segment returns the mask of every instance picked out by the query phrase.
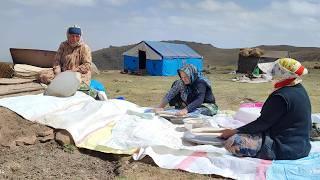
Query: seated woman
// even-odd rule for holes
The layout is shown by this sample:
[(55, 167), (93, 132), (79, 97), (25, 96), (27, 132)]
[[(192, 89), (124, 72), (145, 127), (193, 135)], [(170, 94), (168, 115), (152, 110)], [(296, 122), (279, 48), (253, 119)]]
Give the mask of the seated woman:
[(201, 114), (207, 115), (211, 116), (217, 114), (218, 107), (215, 103), (215, 100), (209, 80), (201, 75), (197, 70), (195, 66), (191, 64), (187, 64), (177, 71), (180, 77), (181, 78), (173, 83), (171, 88), (162, 100), (156, 111), (162, 110), (168, 104), (171, 106), (175, 106), (175, 108), (180, 109), (176, 114), (181, 116), (194, 111), (199, 110)]
[(91, 64), (92, 60), (91, 51), (88, 45), (83, 42), (82, 38), (82, 32), (80, 27), (76, 26), (68, 27), (67, 34), (67, 40), (61, 43), (54, 59), (53, 66), (53, 70), (49, 70), (41, 71), (38, 75), (38, 81), (45, 84), (49, 84), (55, 76), (61, 72), (65, 71), (69, 71), (80, 72), (82, 81), (85, 85), (90, 86), (91, 74)]
[(308, 156), (311, 148), (310, 142), (311, 116), (311, 104), (307, 93), (303, 86), (302, 87), (300, 76), (306, 74), (307, 70), (296, 60), (289, 58), (282, 58), (267, 66), (259, 65), (262, 70), (273, 77), (274, 85), (274, 90), (269, 96), (262, 107), (261, 114), (255, 121), (236, 129), (227, 129), (221, 131), (221, 137), (227, 139), (225, 143), (225, 147), (228, 151), (237, 156), (244, 156), (270, 160), (290, 160), (302, 158)]

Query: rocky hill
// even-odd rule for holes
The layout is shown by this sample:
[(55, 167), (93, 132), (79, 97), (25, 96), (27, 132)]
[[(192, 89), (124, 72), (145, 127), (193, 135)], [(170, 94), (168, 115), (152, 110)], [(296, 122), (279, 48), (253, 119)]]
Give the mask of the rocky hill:
[[(204, 57), (204, 61), (205, 67), (207, 67), (237, 65), (239, 49), (225, 49), (214, 47), (213, 45), (194, 42), (180, 41), (177, 40), (173, 41), (167, 41), (165, 42), (180, 43), (185, 44), (189, 46), (197, 52)], [(114, 46), (110, 46), (109, 48), (104, 48), (93, 52), (93, 60), (99, 69), (103, 70), (118, 69), (122, 69), (123, 65), (123, 60), (122, 53), (126, 51), (137, 44), (132, 45), (122, 46), (118, 47)], [(273, 50), (288, 51), (290, 56), (298, 60), (303, 61), (320, 61), (320, 48), (314, 47), (298, 47), (285, 45), (267, 46), (263, 45), (257, 47), (266, 50)]]

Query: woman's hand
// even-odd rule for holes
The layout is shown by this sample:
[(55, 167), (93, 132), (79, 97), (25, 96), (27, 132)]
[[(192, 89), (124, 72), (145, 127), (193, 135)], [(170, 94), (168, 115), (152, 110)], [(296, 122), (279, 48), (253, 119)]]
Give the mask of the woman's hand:
[(154, 108), (153, 111), (156, 113), (163, 111), (164, 111), (164, 108), (162, 108), (156, 107), (158, 108)]
[(59, 66), (54, 66), (53, 69), (54, 74), (57, 75), (60, 73), (61, 73), (61, 67)]
[(80, 72), (82, 74), (87, 74), (88, 72), (88, 71), (87, 67), (86, 67), (82, 65), (81, 65), (77, 68), (77, 72)]
[(177, 112), (176, 113), (175, 115), (179, 116), (183, 116), (187, 114), (188, 112), (189, 111), (185, 108)]
[(235, 129), (224, 129), (226, 130), (221, 130), (220, 133), (223, 133), (218, 137), (225, 139), (227, 139), (237, 133), (237, 130)]

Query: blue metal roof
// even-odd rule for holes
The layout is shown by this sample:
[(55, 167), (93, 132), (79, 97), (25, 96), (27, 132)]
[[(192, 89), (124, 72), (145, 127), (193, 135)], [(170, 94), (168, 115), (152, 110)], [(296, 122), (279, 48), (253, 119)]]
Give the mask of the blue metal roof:
[(197, 53), (192, 49), (188, 46), (184, 44), (177, 44), (164, 42), (154, 41), (144, 41), (145, 43), (158, 53), (163, 57), (174, 58), (202, 58), (202, 56)]

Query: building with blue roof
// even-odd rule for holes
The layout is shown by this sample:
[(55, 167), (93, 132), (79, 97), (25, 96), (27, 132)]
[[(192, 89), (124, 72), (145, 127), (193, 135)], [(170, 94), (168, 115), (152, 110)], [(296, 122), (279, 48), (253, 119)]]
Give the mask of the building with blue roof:
[(164, 42), (152, 41), (142, 41), (132, 48), (127, 51), (123, 53), (124, 59), (124, 71), (138, 72), (145, 70), (149, 75), (158, 76), (172, 76), (177, 75), (177, 70), (185, 64), (192, 64), (196, 66), (200, 72), (203, 68), (203, 57), (197, 53), (192, 49), (188, 46), (184, 44), (177, 44)]

